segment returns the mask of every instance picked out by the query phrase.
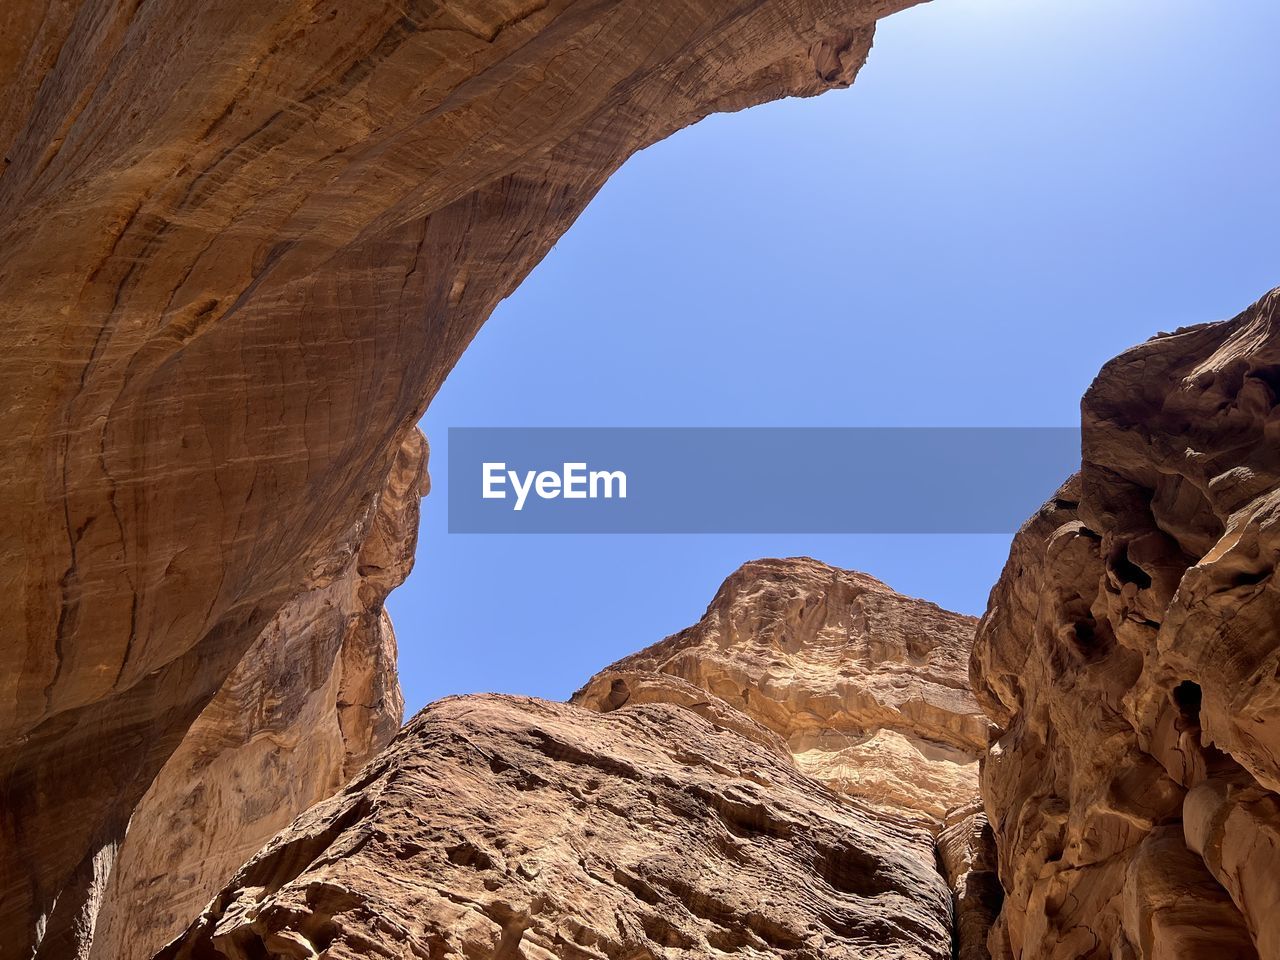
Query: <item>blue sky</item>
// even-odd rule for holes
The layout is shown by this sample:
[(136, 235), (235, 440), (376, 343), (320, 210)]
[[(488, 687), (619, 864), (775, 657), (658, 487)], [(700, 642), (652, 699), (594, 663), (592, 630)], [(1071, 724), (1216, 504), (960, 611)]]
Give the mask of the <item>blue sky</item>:
[(432, 445), (433, 492), (425, 502), (416, 570), (388, 602), (400, 641), (401, 677), (409, 712), (445, 694), (490, 690), (564, 698), (598, 668), (697, 620), (724, 576), (752, 557), (804, 554), (874, 574), (899, 590), (978, 615), (1008, 552), (1006, 536), (693, 536), (449, 535), (446, 522), (446, 431), (449, 426), (802, 425), (1038, 426), (1075, 424), (1080, 396), (1103, 361), (1158, 331), (1230, 316), (1280, 282), (1280, 59), (1274, 55), (1280, 8), (1273, 0), (1034, 0), (935, 0), (882, 22), (868, 65), (852, 89), (711, 118), (630, 159), (520, 289), (500, 306), (452, 374), (422, 422)]

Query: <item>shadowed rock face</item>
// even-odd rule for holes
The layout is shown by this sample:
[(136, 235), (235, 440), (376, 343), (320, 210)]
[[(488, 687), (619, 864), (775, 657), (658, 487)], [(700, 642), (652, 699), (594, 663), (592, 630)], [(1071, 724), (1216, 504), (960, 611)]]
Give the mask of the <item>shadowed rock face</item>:
[(953, 930), (955, 960), (989, 960), (988, 936), (1003, 904), (1003, 892), (999, 882), (995, 840), (979, 798), (949, 812), (937, 839), (938, 863), (953, 893)]
[(997, 837), (1006, 908), (992, 939), (994, 954), (1031, 960), (1066, 958), (1280, 957), (1280, 595), (1274, 577), (1280, 545), (1280, 295), (1274, 292), (1233, 320), (1161, 335), (1108, 363), (1083, 399), (1083, 469), (1019, 533), (974, 642), (972, 673), (980, 699), (1005, 730), (986, 758), (982, 781), (986, 809)]
[(0, 328), (7, 334), (0, 364), (0, 567), (3, 577), (0, 661), (0, 957), (66, 957), (83, 951), (119, 841), (136, 806), (192, 724), (287, 604), (329, 582), (333, 557), (361, 542), (406, 436), (470, 338), (628, 154), (711, 112), (848, 85), (868, 54), (874, 21), (911, 0), (696, 0), (675, 4), (581, 0), (342, 4), (83, 0), (9, 0), (0, 14), (0, 210)]
[(425, 709), (348, 789), (305, 814), (244, 867), (188, 932), (162, 953), (164, 960), (324, 956), (336, 959), (381, 956), (533, 958), (703, 957), (736, 954), (791, 958), (833, 957), (938, 960), (950, 957), (948, 890), (932, 866), (933, 844), (929, 832), (834, 795), (772, 751), (681, 707), (657, 703), (625, 706), (607, 714), (524, 698), (473, 696), (447, 699)]
[(669, 700), (669, 678), (678, 678), (749, 717), (776, 739), (804, 772), (848, 795), (897, 811), (915, 811), (939, 822), (950, 808), (966, 804), (977, 795), (977, 759), (987, 746), (991, 726), (968, 687), (967, 664), (976, 620), (900, 594), (874, 578), (804, 558), (749, 562), (726, 580), (699, 623), (605, 669), (574, 696), (573, 702), (601, 710), (647, 700)]
[(402, 721), (403, 703), (396, 677), (396, 642), (383, 600), (411, 572), (417, 535), (419, 498), (425, 492), (427, 447), (421, 433), (412, 431), (379, 500), (375, 522), (357, 551), (334, 558), (334, 578), (285, 605), (191, 728), (139, 804), (111, 872), (93, 934), (91, 956), (103, 960), (145, 960), (179, 933), (239, 867), (301, 811), (334, 794), (395, 736)]

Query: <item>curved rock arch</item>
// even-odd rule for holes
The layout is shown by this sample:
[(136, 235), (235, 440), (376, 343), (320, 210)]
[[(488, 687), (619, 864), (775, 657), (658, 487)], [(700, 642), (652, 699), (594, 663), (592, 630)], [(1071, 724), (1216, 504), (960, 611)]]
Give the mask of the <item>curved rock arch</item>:
[(498, 0), (476, 3), (275, 4), (17, 0), (3, 12), (0, 204), (0, 318), (10, 338), (0, 366), (4, 387), (0, 544), (6, 586), (0, 676), (0, 957), (83, 955), (116, 847), (138, 799), (244, 654), (289, 602), (329, 581), (366, 540), (395, 462), (422, 411), (469, 340), (629, 154), (710, 113), (849, 85), (867, 56), (876, 20), (913, 0), (712, 0), (674, 5), (590, 0)]

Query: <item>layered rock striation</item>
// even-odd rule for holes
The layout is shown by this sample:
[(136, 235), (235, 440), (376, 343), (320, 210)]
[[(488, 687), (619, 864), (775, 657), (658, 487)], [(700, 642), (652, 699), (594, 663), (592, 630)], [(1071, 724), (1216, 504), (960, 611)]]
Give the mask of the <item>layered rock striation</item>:
[(669, 678), (678, 678), (751, 719), (781, 744), (803, 772), (849, 795), (891, 810), (916, 812), (940, 822), (950, 809), (970, 803), (978, 794), (978, 758), (986, 749), (992, 727), (969, 689), (967, 667), (976, 620), (900, 594), (866, 574), (836, 568), (807, 558), (749, 562), (725, 581), (699, 623), (606, 668), (575, 695), (572, 701), (601, 711), (644, 700), (669, 700)]
[(601, 671), (571, 701), (604, 712), (644, 702), (676, 702), (791, 759), (800, 770), (843, 795), (919, 823), (938, 838), (937, 862), (952, 892), (955, 951), (960, 960), (986, 960), (988, 931), (1003, 898), (994, 874), (994, 838), (978, 804), (978, 764), (994, 729), (969, 690), (968, 663), (976, 620), (900, 594), (873, 577), (804, 558), (759, 560), (745, 565), (727, 579), (698, 623)]
[(977, 634), (971, 663), (976, 692), (1003, 732), (985, 760), (982, 781), (985, 806), (997, 839), (1006, 906), (992, 937), (993, 954), (1025, 960), (1068, 958), (1280, 958), (1280, 595), (1274, 578), (1280, 545), (1280, 293), (1273, 292), (1235, 319), (1160, 335), (1107, 363), (1083, 399), (1083, 469), (1020, 531)]
[(410, 429), (476, 330), (629, 154), (712, 112), (849, 85), (868, 53), (875, 21), (912, 0), (698, 0), (676, 4), (577, 0), (359, 4), (11, 0), (0, 14), (0, 210), (0, 327), (7, 337), (0, 358), (0, 585), (7, 600), (0, 612), (0, 768), (0, 958), (82, 956), (118, 847), (138, 803), (233, 672), (254, 673), (245, 655), (290, 604), (332, 577), (332, 557), (361, 540)]
[(990, 960), (989, 936), (1003, 905), (1004, 896), (999, 877), (995, 838), (979, 798), (968, 804), (949, 810), (937, 841), (938, 863), (953, 893), (953, 945), (955, 960)]

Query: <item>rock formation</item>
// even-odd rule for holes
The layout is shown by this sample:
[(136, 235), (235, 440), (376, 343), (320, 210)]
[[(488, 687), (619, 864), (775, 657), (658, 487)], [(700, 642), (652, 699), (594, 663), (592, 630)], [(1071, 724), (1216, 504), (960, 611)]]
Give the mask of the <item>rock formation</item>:
[(956, 960), (989, 960), (988, 937), (1003, 905), (1003, 892), (999, 881), (995, 839), (979, 799), (949, 811), (937, 841), (939, 864), (953, 894), (954, 953)]
[(604, 712), (644, 702), (678, 703), (795, 761), (798, 769), (842, 794), (920, 823), (939, 837), (939, 862), (955, 898), (957, 954), (964, 960), (985, 959), (987, 933), (1002, 898), (993, 876), (994, 840), (977, 806), (978, 758), (986, 749), (992, 728), (969, 689), (967, 666), (976, 620), (895, 592), (875, 578), (803, 558), (747, 563), (725, 581), (699, 623), (615, 664), (593, 677), (571, 701)]
[(0, 12), (0, 210), (0, 325), (7, 337), (0, 359), (0, 567), (4, 597), (0, 686), (0, 959), (81, 955), (130, 815), (193, 724), (287, 604), (325, 583), (342, 545), (360, 542), (408, 432), (470, 338), (628, 154), (712, 112), (849, 85), (867, 55), (875, 21), (913, 0), (696, 0), (685, 2), (558, 0), (350, 4), (73, 0), (9, 0)]
[(607, 714), (535, 700), (493, 696), (449, 698), (423, 710), (384, 754), (341, 794), (311, 810), (247, 864), (183, 937), (161, 955), (167, 960), (326, 956), (339, 960), (377, 956), (535, 958), (701, 957), (737, 954), (786, 958), (816, 957), (949, 958), (948, 892), (932, 865), (932, 837), (917, 826), (855, 806), (800, 774), (787, 759), (682, 707), (657, 702), (625, 706)]
[(978, 796), (977, 758), (985, 751), (991, 726), (968, 687), (967, 664), (976, 620), (900, 594), (869, 575), (835, 568), (807, 558), (747, 563), (724, 582), (699, 623), (605, 669), (574, 696), (573, 701), (600, 711), (650, 699), (669, 700), (667, 689), (655, 675), (678, 677), (744, 714), (780, 739), (801, 770), (843, 793), (895, 811), (919, 811), (940, 822), (949, 808), (966, 804)]
[[(454, 697), (430, 707), (341, 795), (300, 818), (239, 873), (164, 957), (330, 956), (690, 957), (739, 952), (788, 957), (951, 957), (953, 892), (964, 960), (981, 957), (994, 906), (989, 845), (972, 804), (942, 822), (920, 784), (972, 793), (988, 729), (964, 683), (974, 620), (898, 594), (873, 578), (801, 558), (748, 563), (725, 582), (700, 623), (601, 672), (567, 706), (507, 697)], [(898, 736), (901, 748), (874, 755), (863, 745), (890, 743), (886, 730)]]
[[(386, 737), (397, 710), (381, 598), (404, 569), (406, 533), (379, 511), (411, 490), (413, 425), (471, 337), (630, 153), (712, 112), (850, 84), (869, 51), (875, 21), (913, 0), (505, 0), (354, 4), (9, 0), (0, 11), (0, 330), (0, 588), (0, 937), (0, 960), (84, 957), (98, 926), (110, 953), (150, 941), (285, 814), (330, 790)], [(307, 815), (236, 876), (175, 951), (299, 955), (323, 942), (336, 957), (415, 935), (427, 949), (517, 955), (746, 951), (935, 957), (942, 950), (946, 887), (922, 862), (935, 830), (964, 931), (982, 928), (995, 905), (983, 815), (963, 807), (986, 728), (952, 675), (960, 626), (853, 575), (833, 575), (821, 589), (760, 583), (727, 586), (704, 622), (594, 680), (574, 707), (485, 698), (447, 702), (426, 713), (344, 793)], [(991, 939), (999, 957), (1280, 957), (1280, 709), (1276, 556), (1280, 342), (1275, 294), (1232, 322), (1164, 335), (1109, 363), (1085, 399), (1083, 469), (1019, 534), (973, 651), (974, 686), (1003, 733), (988, 755), (981, 782), (1007, 903)], [(569, 797), (646, 815), (666, 829), (638, 836), (622, 817), (602, 839), (617, 870), (597, 887), (583, 819), (546, 820), (549, 865), (527, 864), (518, 817)], [(714, 879), (728, 862), (757, 878), (760, 900)], [(149, 884), (167, 860), (182, 889)], [(909, 616), (938, 619), (919, 636), (901, 628)], [(289, 773), (276, 794), (263, 765)], [(489, 827), (468, 803), (495, 804)]]
[(1274, 578), (1280, 543), (1280, 292), (1274, 292), (1235, 319), (1160, 335), (1107, 363), (1084, 398), (1082, 469), (1019, 533), (976, 638), (971, 669), (980, 699), (1004, 730), (986, 758), (982, 780), (985, 806), (997, 839), (1006, 906), (991, 940), (995, 956), (1040, 960), (1063, 958), (1280, 958), (1280, 595)]
[(417, 534), (419, 498), (426, 492), (426, 442), (415, 429), (405, 443), (363, 542), (333, 558), (331, 579), (287, 604), (245, 655), (224, 686), (192, 726), (136, 809), (106, 888), (93, 935), (91, 956), (103, 960), (145, 960), (181, 931), (235, 871), (299, 813), (334, 794), (394, 737), (401, 725), (403, 705), (395, 670), (395, 636), (382, 601), (411, 571)]

